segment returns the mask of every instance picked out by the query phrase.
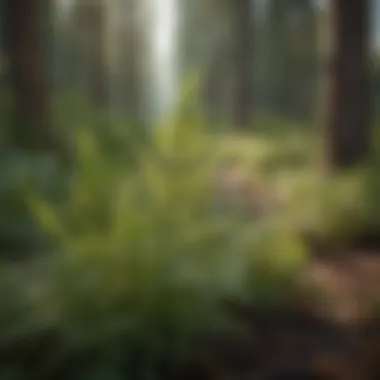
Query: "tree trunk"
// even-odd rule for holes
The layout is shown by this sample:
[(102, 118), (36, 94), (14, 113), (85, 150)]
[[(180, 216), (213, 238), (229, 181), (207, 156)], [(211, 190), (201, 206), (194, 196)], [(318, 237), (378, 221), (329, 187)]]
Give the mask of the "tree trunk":
[[(124, 0), (121, 5), (121, 11), (123, 16), (124, 22), (119, 33), (120, 39), (119, 47), (121, 51), (120, 54), (120, 63), (121, 61), (120, 73), (121, 97), (123, 102), (123, 106), (129, 118), (138, 119), (141, 113), (140, 106), (141, 106), (140, 97), (141, 62), (141, 53), (140, 49), (142, 41), (142, 37), (140, 31), (137, 17), (138, 7), (139, 5), (137, 0)], [(127, 21), (125, 18), (127, 14)]]
[(6, 10), (6, 50), (9, 58), (10, 68), (10, 81), (12, 89), (14, 106), (14, 123), (11, 131), (12, 139), (15, 144), (25, 148), (50, 149), (54, 146), (49, 117), (50, 109), (50, 95), (45, 64), (45, 57), (41, 29), (44, 21), (42, 15), (39, 2), (35, 0), (8, 0)]
[(267, 32), (265, 46), (267, 53), (264, 69), (266, 80), (263, 85), (268, 89), (268, 97), (267, 102), (270, 112), (276, 115), (286, 116), (287, 110), (287, 91), (287, 84), (289, 80), (286, 73), (289, 68), (289, 47), (287, 21), (287, 13), (289, 6), (286, 0), (270, 0), (268, 4), (268, 11)]
[(327, 166), (332, 169), (344, 169), (360, 163), (364, 160), (369, 152), (370, 144), (370, 103), (369, 68), (369, 0), (331, 0), (331, 17), (330, 21), (331, 35), (328, 65), (328, 89), (326, 109), (326, 135), (325, 139)]
[[(291, 71), (286, 71), (284, 76), (288, 76), (290, 105), (289, 114), (293, 120), (309, 120), (313, 117), (315, 100), (314, 97), (316, 90), (316, 72), (317, 46), (316, 19), (315, 6), (312, 0), (293, 0), (290, 4), (290, 21), (289, 26), (291, 30), (288, 36), (288, 42), (290, 50), (290, 58), (288, 67)], [(291, 27), (293, 23), (294, 27)]]
[(233, 27), (235, 35), (235, 84), (233, 114), (233, 125), (237, 128), (245, 129), (251, 124), (252, 120), (253, 93), (252, 92), (252, 73), (253, 69), (252, 54), (253, 31), (252, 14), (252, 2), (249, 0), (233, 0), (234, 23)]
[(90, 69), (92, 74), (90, 79), (91, 81), (91, 96), (95, 105), (102, 108), (106, 106), (108, 102), (107, 79), (107, 60), (105, 48), (106, 44), (106, 6), (104, 0), (88, 0), (88, 25), (90, 29), (90, 40), (91, 67)]

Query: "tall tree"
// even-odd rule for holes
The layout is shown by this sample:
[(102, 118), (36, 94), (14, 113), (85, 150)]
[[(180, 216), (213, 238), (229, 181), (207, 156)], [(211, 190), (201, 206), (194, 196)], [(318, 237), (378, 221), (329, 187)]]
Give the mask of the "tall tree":
[(121, 96), (123, 104), (123, 108), (126, 110), (129, 117), (136, 118), (139, 116), (141, 104), (140, 92), (141, 62), (142, 48), (141, 50), (142, 40), (141, 31), (139, 30), (138, 15), (139, 5), (138, 0), (122, 0), (120, 5), (122, 18), (121, 22), (121, 26), (119, 34), (120, 63), (119, 71), (121, 90)]
[(313, 0), (267, 0), (265, 3), (264, 22), (259, 30), (260, 36), (254, 50), (263, 52), (256, 59), (259, 63), (260, 78), (255, 88), (260, 102), (264, 104), (270, 112), (293, 119), (308, 118), (313, 117), (315, 89), (317, 78), (317, 45), (316, 8)]
[(74, 0), (70, 16), (70, 21), (66, 27), (67, 35), (67, 41), (66, 42), (69, 53), (69, 73), (73, 82), (73, 87), (83, 94), (98, 108), (104, 108), (108, 102), (108, 77), (106, 47), (107, 9), (106, 1), (102, 0)]
[(52, 148), (54, 144), (52, 131), (50, 127), (49, 115), (50, 111), (50, 93), (45, 62), (45, 51), (42, 39), (42, 29), (45, 21), (43, 15), (40, 2), (33, 0), (7, 0), (5, 6), (5, 34), (6, 50), (9, 60), (9, 70), (14, 106), (14, 121), (11, 133), (13, 141), (18, 145), (28, 148)]
[(329, 166), (333, 169), (340, 169), (350, 167), (363, 161), (369, 152), (370, 142), (370, 95), (369, 78), (370, 74), (369, 65), (369, 0), (354, 1), (340, 0), (331, 0), (330, 9), (330, 48), (328, 54), (328, 76), (326, 104), (326, 156)]
[(317, 40), (316, 11), (314, 2), (311, 0), (288, 0), (289, 4), (289, 26), (290, 32), (288, 33), (289, 57), (288, 68), (292, 71), (285, 74), (288, 78), (289, 115), (294, 118), (309, 118), (313, 116), (315, 97), (315, 91), (317, 74)]
[(180, 31), (179, 59), (182, 76), (186, 77), (190, 73), (196, 72), (200, 74), (200, 92), (201, 104), (207, 117), (212, 121), (225, 121), (231, 114), (231, 77), (233, 52), (231, 50), (231, 0), (193, 0), (181, 2), (180, 7), (181, 16)]
[(233, 24), (235, 50), (234, 54), (235, 58), (234, 93), (233, 100), (234, 104), (233, 111), (233, 123), (236, 128), (247, 128), (252, 121), (252, 111), (253, 103), (252, 84), (253, 62), (252, 58), (253, 28), (253, 22), (252, 1), (248, 0), (232, 0)]
[(105, 49), (106, 45), (106, 4), (104, 0), (86, 0), (87, 25), (89, 29), (91, 65), (90, 67), (91, 73), (91, 96), (95, 105), (101, 107), (105, 107), (108, 101), (107, 80), (107, 58)]

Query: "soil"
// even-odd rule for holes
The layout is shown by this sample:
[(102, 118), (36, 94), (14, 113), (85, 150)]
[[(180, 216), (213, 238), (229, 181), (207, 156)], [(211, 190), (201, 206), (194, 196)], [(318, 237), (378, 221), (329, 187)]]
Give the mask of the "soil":
[[(250, 332), (242, 339), (238, 340), (231, 338), (215, 339), (207, 349), (211, 352), (214, 371), (206, 378), (214, 380), (226, 379), (243, 380), (307, 379), (340, 380), (380, 380), (380, 235), (376, 232), (350, 243), (350, 247), (332, 249), (327, 245), (312, 244), (312, 253), (306, 268), (297, 282), (298, 295), (285, 307), (278, 308), (239, 306), (242, 322), (248, 324)], [(220, 188), (229, 190), (242, 187), (243, 179), (236, 175), (227, 178)], [(235, 196), (228, 193), (227, 198)]]
[(378, 303), (380, 299), (380, 251), (333, 252), (322, 256), (312, 257), (298, 284), (300, 289), (314, 286), (317, 291), (311, 295), (308, 291), (286, 306), (277, 309), (240, 306), (239, 310), (243, 321), (249, 325), (251, 332), (242, 340), (224, 338), (224, 341), (218, 339), (213, 343), (215, 368), (219, 369), (208, 379), (250, 379), (254, 380), (297, 379), (366, 380), (380, 379), (380, 320), (377, 316)]

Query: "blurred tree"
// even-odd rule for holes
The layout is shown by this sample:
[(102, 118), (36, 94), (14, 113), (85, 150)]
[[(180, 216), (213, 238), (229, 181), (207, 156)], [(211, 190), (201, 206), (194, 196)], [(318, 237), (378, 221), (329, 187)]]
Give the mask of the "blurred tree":
[(89, 35), (90, 73), (91, 94), (90, 94), (94, 104), (99, 107), (105, 107), (108, 102), (108, 95), (107, 84), (108, 86), (107, 73), (106, 38), (106, 24), (107, 20), (106, 16), (107, 8), (104, 0), (82, 0), (85, 16), (86, 25)]
[(288, 44), (290, 44), (290, 52), (289, 67), (292, 73), (287, 72), (286, 76), (290, 82), (288, 95), (290, 100), (289, 109), (290, 116), (294, 119), (304, 118), (312, 118), (314, 111), (315, 98), (317, 79), (317, 19), (316, 8), (313, 0), (290, 0), (290, 20), (289, 24), (290, 32), (288, 35)]
[(95, 106), (104, 107), (108, 104), (107, 77), (107, 70), (106, 41), (106, 13), (107, 9), (104, 0), (88, 0), (88, 12), (91, 41), (90, 47), (91, 51), (92, 70), (91, 81), (93, 85), (92, 92), (92, 96)]
[(118, 72), (119, 80), (121, 87), (121, 98), (123, 106), (129, 117), (135, 118), (139, 116), (141, 108), (140, 88), (142, 84), (140, 80), (141, 72), (141, 64), (140, 60), (142, 52), (142, 36), (139, 27), (138, 17), (139, 5), (138, 0), (121, 0), (120, 5), (120, 15), (122, 15), (120, 22), (120, 30), (118, 34), (119, 42), (118, 47), (120, 51), (120, 63)]
[(270, 0), (266, 3), (267, 9), (267, 17), (263, 25), (263, 38), (257, 43), (262, 47), (261, 62), (260, 72), (262, 80), (257, 88), (258, 93), (256, 97), (260, 98), (262, 93), (266, 94), (265, 104), (271, 113), (284, 114), (286, 108), (287, 92), (286, 83), (289, 79), (286, 74), (287, 69), (289, 69), (287, 62), (287, 26), (286, 20), (288, 5), (286, 0), (280, 1)]
[(233, 88), (233, 77), (234, 71), (232, 27), (229, 1), (222, 0), (209, 3), (208, 18), (205, 22), (209, 29), (208, 34), (207, 44), (204, 44), (203, 79), (203, 96), (202, 101), (207, 109), (213, 121), (222, 122), (230, 119), (233, 106), (232, 102), (233, 96), (232, 92)]
[(25, 148), (53, 148), (55, 144), (49, 118), (50, 110), (50, 92), (47, 75), (45, 57), (45, 50), (43, 44), (42, 33), (46, 19), (42, 7), (43, 3), (31, 0), (7, 0), (5, 4), (4, 32), (5, 50), (9, 60), (9, 76), (14, 106), (13, 112), (14, 120), (10, 134), (14, 143)]
[(202, 96), (202, 103), (212, 122), (222, 122), (229, 119), (231, 111), (231, 102), (232, 96), (231, 92), (232, 86), (232, 78), (231, 74), (232, 62), (232, 58), (231, 45), (228, 40), (221, 35), (216, 38), (212, 46), (212, 49), (204, 66)]
[(246, 128), (252, 123), (253, 93), (252, 89), (253, 55), (253, 39), (254, 35), (253, 30), (253, 2), (250, 0), (243, 0), (237, 1), (233, 0), (231, 5), (233, 21), (234, 45), (234, 61), (235, 59), (234, 82), (233, 111), (233, 124), (235, 128)]
[(182, 77), (186, 78), (189, 74), (198, 73), (200, 77), (199, 89), (200, 105), (211, 122), (226, 120), (229, 116), (231, 107), (230, 94), (231, 68), (232, 58), (230, 25), (231, 27), (230, 7), (229, 0), (193, 0), (180, 2), (180, 20), (179, 37), (181, 42), (179, 46), (179, 64)]
[(180, 56), (182, 72), (186, 75), (189, 71), (200, 71), (202, 80), (200, 89), (201, 103), (206, 113), (212, 120), (217, 122), (230, 121), (235, 128), (246, 128), (252, 123), (253, 91), (253, 39), (254, 35), (253, 8), (253, 2), (248, 0), (239, 1), (229, 0), (195, 0), (181, 3), (182, 26), (181, 31), (181, 49)]
[(68, 22), (63, 25), (61, 33), (65, 41), (67, 52), (67, 63), (66, 74), (73, 89), (77, 89), (88, 97), (96, 107), (103, 108), (108, 104), (108, 77), (106, 48), (107, 8), (104, 0), (74, 0)]
[(84, 94), (88, 88), (89, 77), (87, 68), (88, 48), (88, 32), (83, 26), (85, 16), (82, 3), (73, 0), (68, 17), (58, 23), (59, 27), (59, 34), (61, 41), (61, 55), (58, 57), (65, 63), (61, 69), (62, 82), (65, 89), (69, 91), (75, 91), (79, 93)]
[(265, 4), (264, 20), (257, 31), (258, 37), (256, 51), (261, 52), (256, 61), (260, 62), (258, 69), (260, 76), (256, 81), (256, 96), (261, 103), (270, 112), (294, 119), (309, 118), (313, 115), (315, 96), (315, 89), (317, 81), (317, 19), (316, 8), (313, 0), (285, 0), (281, 1), (269, 0)]
[(326, 157), (331, 168), (341, 169), (360, 163), (369, 154), (370, 142), (370, 88), (369, 81), (370, 77), (369, 60), (369, 14), (370, 0), (357, 1), (337, 0), (331, 0), (330, 9), (330, 45), (328, 51), (328, 75), (326, 105)]
[(142, 60), (145, 56), (145, 36), (149, 23), (141, 25), (138, 15), (144, 2), (133, 0), (74, 0), (71, 12), (66, 23), (61, 22), (61, 39), (65, 48), (66, 67), (64, 71), (69, 80), (69, 88), (77, 90), (91, 100), (94, 105), (101, 109), (106, 108), (119, 114), (133, 118), (137, 118), (142, 107), (143, 97), (142, 85), (143, 67)]

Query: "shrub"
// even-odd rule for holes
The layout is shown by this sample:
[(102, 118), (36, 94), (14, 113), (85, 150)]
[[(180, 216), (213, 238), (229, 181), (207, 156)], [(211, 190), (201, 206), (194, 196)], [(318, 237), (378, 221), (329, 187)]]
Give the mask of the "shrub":
[[(61, 203), (53, 204), (36, 197), (31, 198), (32, 208), (43, 226), (56, 240), (59, 252), (54, 258), (47, 279), (46, 291), (39, 301), (39, 311), (63, 332), (70, 343), (71, 349), (78, 352), (95, 351), (100, 358), (97, 363), (103, 370), (112, 371), (114, 378), (124, 373), (137, 379), (155, 375), (163, 362), (172, 370), (183, 364), (188, 359), (193, 341), (207, 330), (237, 328), (229, 313), (223, 306), (228, 299), (246, 299), (265, 291), (273, 295), (277, 276), (293, 273), (302, 258), (297, 245), (292, 240), (290, 250), (296, 247), (297, 257), (290, 257), (285, 246), (272, 245), (274, 229), (270, 234), (241, 218), (217, 215), (212, 208), (212, 184), (210, 179), (214, 169), (215, 159), (214, 152), (200, 119), (184, 117), (176, 114), (172, 121), (153, 130), (150, 145), (137, 145), (136, 166), (124, 166), (119, 156), (107, 153), (93, 134), (81, 131), (77, 145), (78, 164), (71, 179), (69, 196)], [(284, 284), (279, 280), (277, 290)]]
[(369, 202), (367, 182), (368, 170), (359, 169), (347, 172), (328, 178), (322, 178), (317, 175), (299, 177), (299, 182), (295, 182), (286, 203), (286, 213), (289, 223), (294, 223), (300, 231), (307, 235), (324, 242), (334, 242), (338, 244), (347, 244), (371, 227), (374, 221), (374, 216), (371, 209), (371, 202)]

